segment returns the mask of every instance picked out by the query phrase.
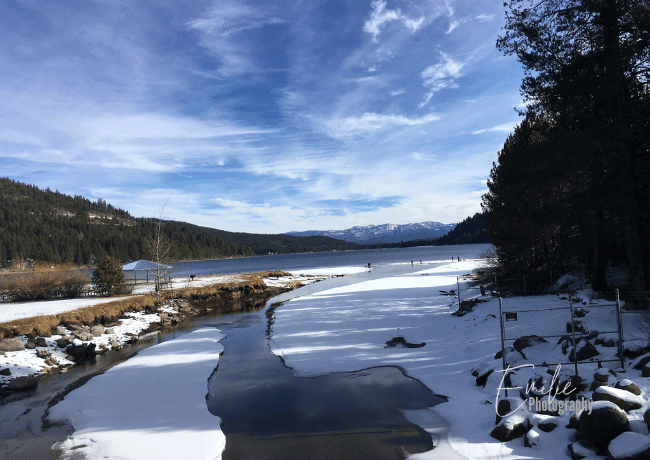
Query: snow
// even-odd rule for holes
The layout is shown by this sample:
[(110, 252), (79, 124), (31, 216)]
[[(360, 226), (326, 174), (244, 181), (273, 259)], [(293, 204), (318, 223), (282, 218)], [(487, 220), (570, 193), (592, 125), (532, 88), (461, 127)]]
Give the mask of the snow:
[(0, 302), (0, 322), (8, 322), (20, 319), (38, 316), (52, 315), (109, 302), (120, 300), (127, 298), (126, 296), (117, 297), (85, 298), (31, 302)]
[[(410, 376), (419, 380), (435, 393), (448, 396), (448, 402), (421, 411), (405, 411), (405, 416), (431, 434), (435, 449), (408, 457), (421, 460), (470, 458), (511, 460), (529, 458), (554, 459), (569, 456), (565, 448), (575, 440), (575, 430), (567, 429), (569, 419), (580, 408), (587, 407), (586, 400), (580, 399), (563, 413), (555, 418), (557, 428), (548, 433), (537, 430), (533, 434), (535, 446), (525, 448), (522, 438), (503, 444), (488, 435), (494, 427), (495, 409), (500, 398), (505, 398), (502, 381), (501, 360), (494, 360), (494, 354), (501, 349), (497, 299), (487, 298), (487, 302), (476, 305), (471, 313), (459, 318), (451, 315), (458, 307), (455, 297), (441, 295), (440, 291), (456, 289), (456, 281), (478, 266), (478, 260), (449, 263), (412, 273), (371, 280), (291, 299), (275, 310), (270, 343), (272, 350), (300, 375), (309, 376), (386, 365), (400, 366)], [(554, 295), (504, 299), (504, 306), (528, 311), (528, 324), (535, 324), (535, 334), (545, 335), (560, 327), (564, 335), (566, 310), (536, 311), (548, 307), (568, 307), (569, 301)], [(548, 389), (552, 378), (543, 367), (527, 367), (511, 372), (513, 386), (525, 387), (530, 378), (543, 378)], [(526, 404), (514, 414), (536, 426), (547, 417), (531, 412)], [(402, 336), (409, 343), (427, 343), (423, 348), (386, 348), (386, 341)], [(477, 386), (470, 372), (473, 368), (498, 370), (488, 377), (485, 387)], [(597, 369), (597, 363), (580, 364), (580, 374), (588, 385)], [(644, 408), (627, 414), (632, 426), (641, 425), (643, 412), (648, 405), (644, 399)], [(480, 297), (478, 290), (461, 281), (462, 299)], [(562, 353), (553, 340), (534, 346), (545, 352)], [(558, 367), (559, 380), (571, 374), (574, 366)], [(578, 294), (589, 304), (603, 304), (585, 291)], [(602, 400), (593, 404), (593, 408), (613, 404)], [(645, 392), (650, 384), (635, 378)], [(598, 317), (605, 322), (612, 320), (608, 312)], [(628, 377), (640, 376), (640, 372), (628, 370)], [(513, 366), (527, 363), (521, 358)]]
[(622, 389), (618, 389), (605, 386), (601, 386), (594, 391), (594, 393), (608, 394), (608, 395), (616, 397), (624, 401), (631, 403), (638, 403), (642, 405), (646, 402), (641, 396), (638, 396), (628, 391)]
[(644, 435), (632, 432), (625, 432), (616, 437), (608, 446), (608, 450), (613, 458), (630, 458), (645, 451), (650, 450), (650, 438)]
[[(479, 265), (479, 260), (465, 260), (404, 274), (369, 280), (291, 299), (275, 309), (270, 339), (270, 348), (300, 375), (307, 376), (357, 370), (384, 365), (395, 365), (423, 383), (434, 393), (447, 396), (449, 401), (432, 408), (404, 411), (405, 417), (431, 434), (435, 448), (431, 451), (412, 455), (412, 460), (499, 459), (510, 460), (530, 458), (553, 459), (567, 457), (566, 446), (575, 442), (575, 431), (566, 428), (570, 417), (577, 413), (568, 411), (554, 418), (557, 428), (548, 433), (535, 429), (533, 447), (526, 448), (521, 438), (503, 444), (488, 435), (494, 427), (495, 409), (500, 398), (505, 398), (501, 360), (494, 360), (494, 354), (501, 349), (497, 299), (488, 297), (463, 318), (450, 315), (458, 308), (456, 297), (445, 296), (440, 292), (457, 288), (457, 276), (461, 278), (461, 299), (480, 297), (479, 289), (470, 287), (462, 278)], [(218, 429), (218, 418), (208, 414), (205, 405), (206, 382), (218, 360), (218, 331), (204, 341), (176, 350), (170, 341), (149, 349), (153, 355), (143, 352), (73, 392), (51, 410), (59, 417), (71, 419), (77, 430), (63, 446), (71, 453), (84, 449), (89, 458), (166, 458), (163, 445), (165, 435), (174, 440), (174, 447), (185, 451), (206, 447), (210, 452), (199, 452), (192, 458), (220, 458), (223, 436)], [(566, 334), (566, 310), (537, 311), (542, 308), (568, 306), (568, 299), (546, 296), (504, 299), (504, 308), (526, 309), (538, 335), (553, 334), (558, 327)], [(510, 372), (513, 387), (525, 387), (529, 379), (542, 377), (546, 389), (552, 378), (544, 367), (525, 367)], [(642, 397), (643, 408), (627, 413), (632, 430), (648, 432), (642, 419), (649, 402)], [(531, 412), (524, 404), (513, 415), (536, 426), (551, 417)], [(650, 394), (650, 379), (642, 379), (640, 371), (632, 370), (628, 362), (625, 377), (637, 383), (644, 395)], [(303, 274), (306, 283), (313, 275), (329, 276), (341, 273), (340, 268), (295, 272), (288, 280)], [(410, 343), (427, 343), (421, 348), (386, 348), (386, 342), (400, 336)], [(579, 370), (588, 385), (598, 370), (597, 363), (580, 363)], [(477, 386), (470, 372), (474, 369), (493, 369), (484, 387)], [(202, 368), (193, 378), (193, 396), (186, 395), (185, 368)], [(544, 353), (562, 353), (553, 341), (533, 345)], [(172, 408), (173, 424), (162, 412), (178, 398), (190, 408)], [(578, 294), (587, 304), (602, 304), (586, 290)], [(557, 367), (560, 381), (572, 372), (574, 366)], [(609, 401), (597, 401), (590, 409), (605, 407), (618, 407)], [(130, 404), (140, 404), (140, 398), (155, 402), (133, 411)], [(525, 360), (512, 353), (512, 367), (526, 364)], [(611, 321), (611, 313), (597, 316), (604, 323)], [(583, 319), (590, 328), (599, 326), (587, 316)], [(130, 442), (141, 443), (143, 451), (131, 449)], [(517, 402), (518, 389), (508, 395)], [(217, 441), (205, 447), (208, 438)], [(170, 363), (162, 362), (169, 353)], [(368, 268), (350, 267), (363, 272)], [(133, 361), (142, 355), (145, 361)], [(594, 452), (584, 450), (592, 458)], [(175, 458), (184, 457), (176, 451)]]
[(60, 402), (50, 409), (49, 420), (68, 420), (76, 431), (66, 440), (54, 446), (64, 452), (63, 458), (106, 458), (126, 460), (174, 460), (187, 457), (189, 451), (194, 459), (220, 459), (225, 445), (225, 437), (220, 428), (220, 419), (208, 412), (206, 404), (210, 377), (217, 366), (223, 346), (217, 342), (224, 337), (216, 328), (203, 328), (144, 350), (129, 360), (110, 369), (69, 394)]

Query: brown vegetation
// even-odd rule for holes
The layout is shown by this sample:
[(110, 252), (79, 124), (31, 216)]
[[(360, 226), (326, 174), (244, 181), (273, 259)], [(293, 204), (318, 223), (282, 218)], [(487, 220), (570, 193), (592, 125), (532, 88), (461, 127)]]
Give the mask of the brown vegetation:
[(71, 264), (55, 265), (42, 263), (35, 264), (28, 268), (25, 264), (17, 264), (0, 278), (0, 293), (7, 297), (11, 301), (22, 301), (45, 300), (57, 298), (73, 298), (81, 296), (88, 280), (78, 268)]
[(100, 324), (109, 324), (115, 322), (127, 312), (138, 311), (156, 311), (163, 301), (178, 298), (187, 300), (197, 309), (218, 309), (223, 312), (236, 311), (246, 311), (271, 297), (287, 290), (286, 288), (273, 288), (265, 286), (263, 277), (277, 277), (289, 275), (283, 272), (265, 272), (239, 275), (237, 280), (196, 288), (191, 288), (169, 291), (163, 291), (161, 296), (145, 295), (138, 295), (54, 315), (49, 315), (30, 318), (26, 318), (0, 324), (0, 338), (11, 337), (33, 333), (43, 336), (49, 336), (60, 324), (83, 324), (87, 325)]

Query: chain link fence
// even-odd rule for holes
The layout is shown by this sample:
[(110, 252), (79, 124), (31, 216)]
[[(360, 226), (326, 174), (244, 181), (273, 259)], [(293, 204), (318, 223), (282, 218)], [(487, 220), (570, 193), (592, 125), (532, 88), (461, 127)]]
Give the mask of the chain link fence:
[(503, 369), (522, 361), (537, 365), (548, 365), (569, 364), (575, 366), (575, 373), (578, 374), (578, 364), (589, 362), (619, 362), (624, 367), (623, 354), (625, 349), (641, 349), (647, 345), (650, 328), (650, 312), (621, 312), (621, 302), (598, 304), (579, 303), (569, 296), (565, 298), (549, 295), (546, 299), (512, 298), (499, 298)]

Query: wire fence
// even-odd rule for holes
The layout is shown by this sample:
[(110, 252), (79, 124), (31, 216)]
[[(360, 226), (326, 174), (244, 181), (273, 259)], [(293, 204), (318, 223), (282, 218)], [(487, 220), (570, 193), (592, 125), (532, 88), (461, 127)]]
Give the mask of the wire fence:
[(566, 298), (550, 295), (545, 299), (517, 299), (499, 298), (503, 368), (524, 360), (528, 363), (538, 365), (572, 364), (578, 376), (578, 364), (590, 362), (619, 362), (623, 368), (625, 351), (632, 353), (647, 347), (650, 334), (650, 311), (624, 311), (618, 298), (615, 303), (593, 304), (583, 301), (577, 302), (571, 295)]

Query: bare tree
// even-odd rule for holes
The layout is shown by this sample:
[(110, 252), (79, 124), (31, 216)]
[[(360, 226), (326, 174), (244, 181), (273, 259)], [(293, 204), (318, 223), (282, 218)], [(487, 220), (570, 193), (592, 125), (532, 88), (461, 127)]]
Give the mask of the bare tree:
[(156, 293), (161, 291), (162, 287), (161, 266), (169, 257), (171, 250), (171, 242), (167, 236), (162, 232), (162, 219), (164, 214), (164, 210), (167, 204), (168, 200), (167, 200), (161, 209), (159, 214), (153, 235), (148, 236), (144, 241), (144, 248), (156, 264), (155, 289)]

